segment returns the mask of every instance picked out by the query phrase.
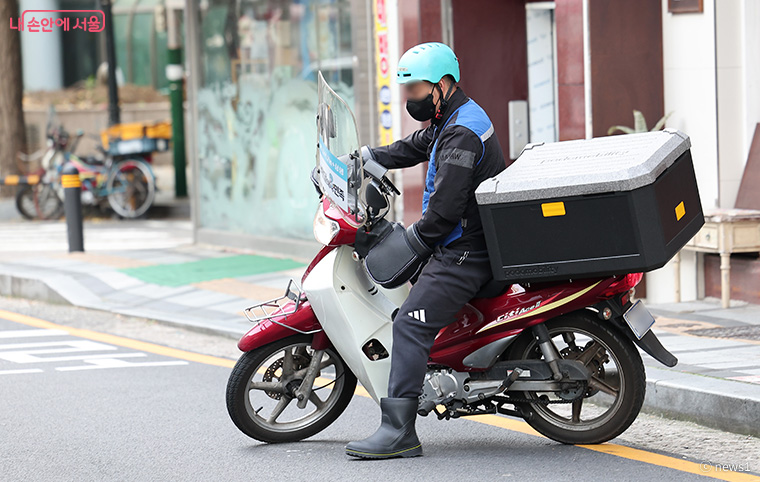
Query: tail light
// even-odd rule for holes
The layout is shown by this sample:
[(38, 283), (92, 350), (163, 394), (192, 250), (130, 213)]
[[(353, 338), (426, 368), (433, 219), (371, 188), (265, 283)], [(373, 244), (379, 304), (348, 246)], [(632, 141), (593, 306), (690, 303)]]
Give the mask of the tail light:
[(630, 298), (632, 289), (643, 279), (643, 273), (630, 273), (611, 284), (606, 290), (602, 292), (600, 296), (604, 298), (608, 298), (620, 293), (625, 292), (621, 300), (623, 304), (626, 304)]

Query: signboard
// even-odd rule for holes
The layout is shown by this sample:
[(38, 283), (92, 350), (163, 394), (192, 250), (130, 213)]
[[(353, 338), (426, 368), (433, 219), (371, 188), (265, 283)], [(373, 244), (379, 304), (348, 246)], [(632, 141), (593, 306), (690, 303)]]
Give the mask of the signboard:
[(390, 86), (391, 78), (389, 54), (386, 0), (372, 0), (375, 27), (376, 63), (376, 91), (379, 119), (379, 145), (386, 145), (393, 142), (393, 126), (391, 110), (391, 90)]
[(347, 181), (348, 175), (348, 166), (339, 160), (333, 153), (328, 150), (320, 136), (319, 145), (320, 171), (323, 185), (326, 189), (325, 194), (338, 206), (346, 212), (350, 212), (349, 210), (347, 193), (348, 191), (348, 185)]

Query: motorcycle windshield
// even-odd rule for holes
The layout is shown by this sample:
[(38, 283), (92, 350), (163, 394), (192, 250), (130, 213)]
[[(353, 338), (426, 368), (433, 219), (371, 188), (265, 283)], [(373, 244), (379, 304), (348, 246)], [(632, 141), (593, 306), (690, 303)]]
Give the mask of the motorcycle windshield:
[(318, 100), (317, 125), (318, 139), (316, 160), (321, 172), (319, 180), (322, 192), (336, 205), (342, 209), (353, 224), (360, 225), (366, 220), (364, 203), (360, 201), (364, 179), (358, 132), (354, 114), (343, 99), (327, 84), (321, 72), (318, 73)]

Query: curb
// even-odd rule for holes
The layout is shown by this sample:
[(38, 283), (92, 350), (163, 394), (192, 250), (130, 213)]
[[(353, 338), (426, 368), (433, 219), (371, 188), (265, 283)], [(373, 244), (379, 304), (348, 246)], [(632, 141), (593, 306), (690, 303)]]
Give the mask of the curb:
[(647, 386), (643, 412), (696, 423), (708, 427), (735, 433), (760, 437), (760, 398), (757, 385), (694, 374), (662, 369), (646, 365)]
[(44, 281), (38, 279), (18, 277), (7, 274), (0, 273), (0, 295), (37, 300), (55, 304), (63, 304), (72, 305), (69, 301), (58, 293), (58, 291), (52, 288)]
[[(708, 427), (736, 433), (760, 437), (760, 399), (756, 385), (664, 369), (646, 365), (646, 394), (642, 412), (695, 423)], [(162, 312), (136, 308), (132, 309), (116, 309), (106, 306), (83, 286), (65, 275), (53, 275), (42, 278), (17, 276), (0, 272), (0, 295), (36, 300), (52, 303), (72, 305), (131, 316), (147, 318), (162, 324), (190, 329), (194, 331), (237, 339), (244, 333), (238, 330), (203, 325), (181, 317)]]
[(200, 333), (223, 336), (233, 339), (239, 339), (247, 330), (226, 329), (222, 327), (214, 327), (192, 321), (183, 316), (142, 308), (118, 308), (107, 305), (83, 286), (67, 275), (55, 275), (39, 278), (31, 276), (27, 277), (22, 277), (0, 272), (0, 295), (39, 301), (56, 304), (62, 304), (136, 317), (146, 318), (161, 324), (189, 329)]

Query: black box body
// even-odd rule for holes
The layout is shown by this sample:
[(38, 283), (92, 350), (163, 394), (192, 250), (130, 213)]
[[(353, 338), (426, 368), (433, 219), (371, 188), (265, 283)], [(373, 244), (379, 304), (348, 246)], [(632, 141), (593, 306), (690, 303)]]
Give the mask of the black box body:
[(544, 281), (603, 276), (650, 271), (663, 266), (700, 230), (704, 221), (691, 154), (688, 148), (650, 184), (627, 191), (616, 191), (494, 204), (478, 204), (494, 276), (496, 280), (524, 281)]

